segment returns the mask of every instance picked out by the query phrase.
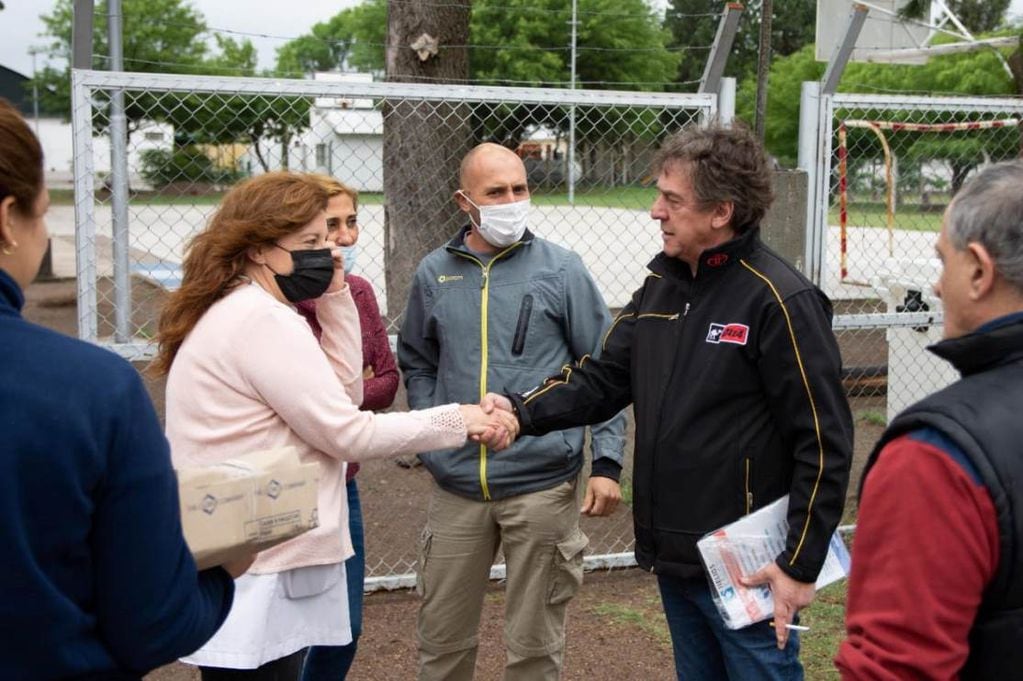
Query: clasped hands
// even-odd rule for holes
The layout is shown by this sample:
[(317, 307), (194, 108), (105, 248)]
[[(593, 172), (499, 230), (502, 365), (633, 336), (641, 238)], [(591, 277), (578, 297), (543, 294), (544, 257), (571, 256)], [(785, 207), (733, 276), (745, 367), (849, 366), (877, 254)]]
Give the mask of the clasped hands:
[(520, 429), (520, 424), (512, 409), (511, 402), (504, 396), (489, 392), (479, 405), (461, 405), (460, 409), (465, 422), (469, 439), (483, 444), (494, 451), (499, 451), (508, 447), (515, 441)]

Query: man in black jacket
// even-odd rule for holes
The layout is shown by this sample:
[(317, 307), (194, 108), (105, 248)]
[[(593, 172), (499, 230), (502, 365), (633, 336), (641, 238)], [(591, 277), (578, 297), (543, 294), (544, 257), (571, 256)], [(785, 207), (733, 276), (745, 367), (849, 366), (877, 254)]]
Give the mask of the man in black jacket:
[[(672, 638), (678, 679), (802, 679), (797, 637), (788, 629), (798, 609), (812, 602), (815, 582), (843, 509), (852, 449), (852, 421), (840, 378), (840, 355), (830, 327), (832, 306), (822, 292), (759, 240), (759, 224), (772, 200), (771, 177), (762, 147), (745, 128), (692, 129), (668, 140), (658, 156), (658, 194), (650, 214), (661, 226), (664, 250), (649, 263), (650, 274), (607, 333), (599, 360), (585, 358), (524, 395), (490, 396), (484, 402), (517, 411), (525, 435), (604, 420), (632, 402), (636, 420), (634, 483), (635, 550), (639, 566), (656, 573)], [(785, 495), (789, 494), (787, 543), (775, 562), (749, 577), (747, 585), (769, 584), (775, 600), (774, 626), (764, 623), (729, 631), (714, 606), (695, 543), (700, 537)]]

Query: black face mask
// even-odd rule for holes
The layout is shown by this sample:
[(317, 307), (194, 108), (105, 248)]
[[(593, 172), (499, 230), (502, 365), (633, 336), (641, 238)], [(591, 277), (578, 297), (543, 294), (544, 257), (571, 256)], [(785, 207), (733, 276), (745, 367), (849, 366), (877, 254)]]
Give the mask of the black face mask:
[(310, 250), (297, 250), (289, 251), (278, 245), (273, 245), (291, 254), (293, 269), (291, 273), (286, 275), (277, 274), (268, 264), (267, 268), (274, 272), (276, 282), (285, 298), (293, 303), (320, 297), (328, 288), (334, 276), (334, 263), (330, 248)]

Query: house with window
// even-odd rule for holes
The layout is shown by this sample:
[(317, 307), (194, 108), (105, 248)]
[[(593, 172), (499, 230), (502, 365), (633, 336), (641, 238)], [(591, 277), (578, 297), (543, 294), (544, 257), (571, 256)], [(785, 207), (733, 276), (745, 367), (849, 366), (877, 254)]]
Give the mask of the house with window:
[[(341, 97), (337, 98), (316, 97), (310, 112), (310, 128), (303, 136), (304, 146), (313, 152), (309, 169), (332, 176), (360, 191), (383, 192), (383, 114), (371, 99)], [(330, 82), (363, 83), (373, 82), (371, 74), (351, 73), (316, 73), (313, 79)]]

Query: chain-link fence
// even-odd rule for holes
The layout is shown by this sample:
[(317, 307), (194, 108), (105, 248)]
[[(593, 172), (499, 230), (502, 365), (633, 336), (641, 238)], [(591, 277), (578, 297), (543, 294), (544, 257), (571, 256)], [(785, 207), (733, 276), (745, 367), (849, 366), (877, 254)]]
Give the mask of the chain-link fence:
[[(372, 282), (391, 332), (396, 331), (414, 263), (396, 262), (394, 240), (401, 234), (393, 223), (408, 206), (442, 206), (436, 214), (451, 214), (441, 232), (452, 235), (461, 223), (452, 198), (459, 158), (474, 144), (488, 139), (516, 149), (526, 164), (534, 206), (529, 222), (534, 233), (580, 253), (611, 308), (622, 307), (643, 279), (647, 261), (661, 249), (659, 228), (647, 215), (655, 194), (649, 173), (652, 157), (665, 135), (716, 115), (715, 96), (324, 81), (298, 81), (77, 71), (74, 75), (75, 188), (80, 334), (135, 360), (152, 357), (161, 301), (180, 284), (182, 256), (191, 237), (204, 227), (226, 189), (247, 176), (280, 169), (327, 173), (359, 190), (360, 249), (355, 272)], [(411, 478), (393, 479), (398, 469), (363, 472), (369, 575), (395, 586), (412, 570), (426, 489)], [(627, 513), (584, 527), (591, 538), (591, 565), (631, 560), (631, 516)], [(111, 100), (121, 90), (128, 139), (123, 156), (110, 163)], [(430, 146), (430, 158), (404, 156), (416, 139)], [(622, 486), (629, 501), (631, 456)]]
[(1020, 156), (1023, 101), (985, 98), (938, 98), (842, 94), (823, 97), (819, 123), (827, 145), (816, 173), (819, 200), (812, 209), (811, 232), (819, 245), (820, 284), (836, 304), (836, 327), (849, 380), (855, 391), (887, 389), (887, 417), (955, 379), (954, 370), (923, 349), (941, 338), (942, 306), (931, 289), (941, 270), (934, 249), (947, 203), (972, 173), (985, 164)]

